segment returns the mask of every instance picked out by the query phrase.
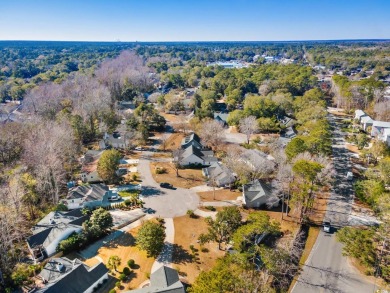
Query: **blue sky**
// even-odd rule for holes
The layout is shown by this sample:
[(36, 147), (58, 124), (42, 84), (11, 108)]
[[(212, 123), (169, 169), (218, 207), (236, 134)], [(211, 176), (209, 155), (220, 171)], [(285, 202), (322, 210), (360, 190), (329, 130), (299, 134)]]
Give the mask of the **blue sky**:
[(64, 40), (87, 41), (161, 41), (231, 41), (302, 40), (390, 38), (390, 0), (188, 0), (70, 0), (0, 0), (0, 40)]

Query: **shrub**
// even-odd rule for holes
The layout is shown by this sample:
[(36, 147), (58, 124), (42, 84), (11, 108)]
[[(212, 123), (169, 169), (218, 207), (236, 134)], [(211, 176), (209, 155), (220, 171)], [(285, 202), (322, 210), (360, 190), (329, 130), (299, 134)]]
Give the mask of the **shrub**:
[(156, 167), (155, 172), (157, 174), (163, 174), (167, 173), (167, 172), (166, 168), (160, 167)]
[(111, 293), (116, 293), (116, 290), (114, 289), (112, 289), (108, 292)]
[(137, 181), (138, 177), (137, 174), (133, 174), (132, 176), (132, 180), (135, 181)]
[(160, 224), (164, 224), (165, 222), (165, 220), (163, 218), (159, 217), (156, 218), (156, 219)]
[(129, 259), (131, 260), (128, 260), (127, 265), (128, 263), (129, 268), (133, 268), (135, 264), (135, 261), (133, 259)]
[(122, 273), (122, 274), (119, 275), (119, 280), (121, 281), (125, 281), (127, 277), (126, 275)]
[(146, 272), (145, 275), (147, 279), (150, 279), (150, 273), (148, 272)]
[(126, 274), (124, 275), (129, 276), (131, 273), (131, 271), (129, 267), (125, 267), (123, 270), (123, 274)]
[(55, 210), (58, 211), (68, 211), (68, 210), (67, 206), (62, 203), (60, 203), (57, 205)]
[(72, 251), (80, 249), (84, 244), (86, 241), (86, 237), (85, 239), (84, 235), (76, 233), (72, 233), (67, 239), (61, 241), (59, 244), (57, 248), (57, 252), (62, 252), (65, 254), (72, 252)]
[(216, 208), (213, 206), (206, 206), (205, 209), (212, 211), (216, 211)]
[(132, 201), (130, 199), (126, 199), (124, 202), (125, 206), (129, 206), (132, 205)]
[(205, 253), (209, 252), (209, 249), (204, 247), (202, 247), (201, 250), (201, 252)]
[(187, 210), (187, 216), (188, 214), (190, 218), (196, 218), (196, 216), (193, 210)]
[(118, 280), (115, 284), (116, 287), (119, 288), (121, 287), (121, 282), (119, 281)]

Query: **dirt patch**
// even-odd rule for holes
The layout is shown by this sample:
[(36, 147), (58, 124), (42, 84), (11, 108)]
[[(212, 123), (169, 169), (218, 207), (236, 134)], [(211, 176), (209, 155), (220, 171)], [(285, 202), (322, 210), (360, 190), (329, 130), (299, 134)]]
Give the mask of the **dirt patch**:
[[(205, 181), (200, 169), (179, 169), (179, 177), (176, 176), (176, 172), (173, 168), (173, 164), (166, 162), (151, 162), (150, 165), (151, 171), (154, 179), (157, 183), (166, 182), (171, 184), (175, 187), (185, 188), (189, 188), (201, 185), (203, 185)], [(156, 174), (156, 169), (157, 167), (161, 169), (165, 169), (166, 173), (160, 174)]]
[[(173, 151), (179, 149), (181, 146), (182, 139), (186, 136), (182, 133), (174, 133), (166, 140), (165, 145), (165, 150), (168, 151)], [(159, 149), (163, 150), (163, 146), (161, 144), (159, 148)]]
[[(208, 226), (203, 218), (194, 219), (187, 216), (174, 218), (175, 232), (175, 244), (173, 258), (174, 268), (179, 270), (181, 275), (190, 283), (192, 284), (201, 271), (209, 270), (214, 266), (217, 259), (224, 256), (225, 252), (218, 249), (218, 244), (214, 242), (211, 242), (203, 246), (209, 251), (207, 252), (202, 252), (197, 241), (198, 238), (201, 233), (207, 233)], [(193, 253), (190, 248), (192, 244), (197, 251), (198, 249), (196, 259), (192, 257)], [(187, 228), (191, 226), (191, 230)]]
[(353, 145), (348, 143), (347, 142), (346, 147), (350, 152), (356, 153), (360, 155), (361, 152), (360, 151), (356, 145)]
[(221, 190), (216, 190), (215, 193), (215, 198), (214, 196), (214, 192), (212, 191), (200, 192), (196, 193), (200, 196), (202, 202), (203, 201), (208, 202), (216, 201), (235, 200), (238, 198), (236, 197), (242, 196), (242, 193), (238, 191), (232, 191), (227, 189), (223, 189)]
[(313, 211), (309, 217), (310, 221), (319, 225), (323, 223), (327, 207), (327, 203), (330, 196), (330, 192), (324, 192), (319, 195), (316, 198), (313, 205)]
[(155, 158), (172, 158), (172, 153), (170, 152), (155, 152), (152, 157)]
[[(145, 251), (140, 250), (135, 244), (135, 238), (140, 227), (138, 227), (133, 229), (129, 232), (125, 233), (116, 239), (106, 244), (99, 249), (97, 256), (101, 258), (106, 266), (110, 256), (116, 255), (120, 257), (121, 261), (121, 264), (117, 270), (119, 272), (114, 272), (113, 276), (117, 278), (127, 264), (128, 259), (135, 259), (136, 267), (133, 271), (132, 277), (130, 281), (124, 284), (124, 289), (136, 288), (143, 282), (148, 279), (146, 275), (150, 273), (153, 264), (155, 260), (154, 258), (148, 258)], [(84, 261), (88, 265), (95, 265), (98, 261), (96, 257)]]

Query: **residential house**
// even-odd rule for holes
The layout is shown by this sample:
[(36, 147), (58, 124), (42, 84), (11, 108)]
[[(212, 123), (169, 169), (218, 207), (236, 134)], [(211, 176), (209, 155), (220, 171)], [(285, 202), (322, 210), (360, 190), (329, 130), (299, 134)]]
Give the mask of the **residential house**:
[(36, 291), (38, 293), (77, 293), (81, 292), (88, 293), (95, 292), (99, 287), (102, 284), (108, 279), (108, 270), (105, 265), (101, 262), (92, 267), (90, 267), (77, 259), (71, 260), (65, 257), (60, 258), (53, 258), (48, 262), (38, 276), (43, 280), (44, 286)]
[(278, 121), (280, 124), (285, 126), (286, 127), (290, 127), (294, 125), (296, 120), (293, 119), (289, 117), (285, 116), (280, 116), (282, 117), (278, 117)]
[(366, 131), (369, 126), (373, 126), (374, 121), (371, 117), (367, 115), (368, 116), (364, 116), (360, 118), (360, 123), (363, 129), (364, 130)]
[(27, 245), (35, 262), (36, 261), (40, 261), (55, 254), (58, 244), (63, 240), (68, 238), (73, 233), (80, 233), (82, 229), (82, 223), (88, 218), (82, 214), (80, 209), (66, 212), (55, 211), (51, 212), (47, 215), (32, 228), (33, 235), (27, 238)]
[(386, 128), (385, 130), (384, 128), (383, 135), (380, 136), (379, 139), (386, 143), (387, 143), (387, 144), (390, 148), (390, 128)]
[(85, 155), (81, 159), (82, 166), (81, 171), (81, 180), (84, 182), (90, 183), (101, 182), (103, 181), (100, 177), (97, 171), (97, 168), (98, 162), (103, 152), (102, 150), (98, 151), (94, 150), (88, 150)]
[(229, 186), (237, 180), (231, 171), (231, 170), (226, 167), (226, 166), (221, 164), (217, 162), (213, 162), (209, 167), (205, 168), (202, 169), (202, 174), (210, 180), (213, 185), (215, 184), (216, 186), (221, 187)]
[(189, 146), (193, 146), (199, 149), (204, 149), (204, 147), (201, 143), (200, 139), (198, 135), (194, 133), (193, 133), (183, 138), (183, 139), (181, 143), (181, 148), (184, 149), (188, 148)]
[(376, 137), (380, 140), (387, 143), (389, 145), (390, 126), (390, 122), (380, 121), (373, 121), (371, 132), (371, 135), (372, 137)]
[(258, 208), (265, 204), (269, 204), (274, 205), (278, 204), (279, 200), (277, 197), (272, 194), (272, 190), (271, 185), (260, 180), (255, 180), (250, 183), (243, 186), (243, 205), (248, 208)]
[(218, 112), (220, 113), (214, 113), (214, 119), (218, 122), (224, 127), (228, 127), (227, 119), (229, 114), (228, 113), (224, 113)]
[(104, 206), (108, 206), (110, 204), (109, 201), (112, 198), (116, 198), (117, 196), (116, 191), (110, 190), (108, 186), (100, 183), (101, 184), (94, 184), (77, 186), (70, 189), (66, 198), (63, 202), (67, 207), (69, 209), (88, 208), (92, 208)]
[(120, 149), (124, 150), (130, 146), (130, 141), (129, 137), (126, 137), (126, 133), (124, 132), (122, 132), (116, 131), (111, 134), (105, 133), (102, 141), (98, 142), (101, 149), (105, 149), (109, 148)]
[(358, 121), (360, 124), (360, 119), (365, 116), (368, 116), (365, 112), (359, 109), (358, 109), (356, 110), (355, 111), (355, 115), (354, 119)]
[(242, 152), (241, 156), (241, 160), (248, 164), (254, 170), (260, 170), (260, 169), (267, 173), (270, 173), (275, 169), (276, 165), (272, 156), (258, 150), (254, 149), (246, 149)]
[(186, 293), (185, 288), (182, 282), (180, 281), (179, 276), (177, 271), (173, 269), (166, 266), (163, 266), (151, 274), (150, 279), (150, 285), (146, 287), (129, 291), (125, 291), (125, 293), (169, 293)]
[(181, 166), (196, 165), (208, 166), (212, 164), (213, 162), (217, 162), (217, 158), (214, 157), (214, 152), (210, 150), (205, 150), (200, 149), (193, 145), (189, 145), (187, 148), (178, 150), (174, 152), (174, 161), (179, 163)]
[(287, 127), (284, 131), (283, 136), (284, 137), (290, 139), (295, 138), (297, 134), (295, 130), (292, 126)]

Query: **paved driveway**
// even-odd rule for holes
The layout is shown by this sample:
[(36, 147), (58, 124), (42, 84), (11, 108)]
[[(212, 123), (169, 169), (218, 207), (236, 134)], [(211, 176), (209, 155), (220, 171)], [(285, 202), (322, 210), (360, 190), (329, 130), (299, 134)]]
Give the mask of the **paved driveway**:
[(199, 196), (193, 191), (188, 189), (178, 188), (174, 190), (170, 189), (160, 188), (159, 184), (154, 180), (150, 170), (150, 162), (155, 160), (152, 156), (153, 152), (143, 152), (138, 165), (138, 171), (141, 175), (142, 179), (142, 198), (145, 203), (145, 208), (150, 208), (155, 211), (155, 215), (165, 218), (170, 218), (185, 215), (188, 209), (195, 210), (199, 207)]
[[(367, 277), (361, 274), (350, 264), (348, 259), (342, 255), (342, 244), (337, 241), (334, 234), (327, 234), (321, 231), (312, 250), (300, 276), (292, 292), (297, 293), (325, 292), (350, 293), (348, 292), (359, 293), (374, 292), (374, 285), (369, 281)], [(348, 152), (345, 145), (344, 133), (341, 132), (339, 123), (333, 115), (328, 115), (329, 122), (335, 127), (333, 134), (333, 144), (332, 146), (334, 167), (336, 172), (335, 180), (332, 192), (327, 207), (325, 218), (331, 222), (335, 227), (342, 227), (349, 224), (349, 218), (354, 195), (351, 182), (345, 179), (347, 172), (351, 171), (351, 167)]]

